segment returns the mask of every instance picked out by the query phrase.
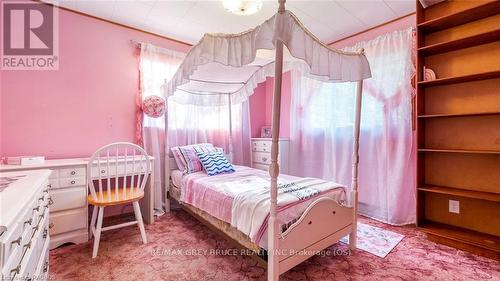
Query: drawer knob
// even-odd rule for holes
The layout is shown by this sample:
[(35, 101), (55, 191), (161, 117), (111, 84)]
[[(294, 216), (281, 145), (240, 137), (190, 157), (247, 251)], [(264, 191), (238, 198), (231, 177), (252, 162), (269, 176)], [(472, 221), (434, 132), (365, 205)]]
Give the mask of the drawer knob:
[(74, 184), (75, 184), (75, 180), (73, 180), (69, 183)]
[(49, 223), (49, 229), (52, 229), (54, 227), (54, 223), (50, 222), (52, 223)]
[(30, 219), (24, 222), (24, 224), (31, 224), (32, 223), (32, 219), (30, 217)]
[(74, 175), (76, 174), (76, 171), (70, 171), (72, 172), (69, 174)]
[(20, 263), (18, 266), (10, 271), (10, 273), (17, 274), (19, 274), (21, 267)]
[(104, 174), (106, 171), (105, 170), (101, 170), (101, 174)]
[(269, 159), (266, 157), (262, 157), (263, 162), (264, 161), (267, 161)]
[(20, 245), (22, 239), (21, 235), (19, 238), (18, 236), (18, 239), (11, 241), (11, 244), (16, 244)]

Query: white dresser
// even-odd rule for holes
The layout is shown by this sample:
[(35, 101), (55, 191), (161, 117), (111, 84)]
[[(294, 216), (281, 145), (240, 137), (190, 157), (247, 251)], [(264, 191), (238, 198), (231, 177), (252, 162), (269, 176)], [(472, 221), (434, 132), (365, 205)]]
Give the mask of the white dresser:
[[(88, 241), (88, 226), (89, 222), (87, 196), (88, 192), (87, 177), (88, 172), (87, 169), (88, 160), (81, 158), (75, 159), (66, 159), (46, 160), (43, 164), (26, 166), (12, 165), (0, 165), (0, 171), (4, 172), (9, 171), (22, 171), (42, 169), (51, 169), (52, 173), (49, 178), (49, 191), (51, 199), (49, 228), (51, 237), (50, 249), (53, 249), (63, 244), (68, 243), (78, 244)], [(153, 207), (154, 200), (151, 185), (152, 181), (149, 178), (145, 190), (145, 196), (141, 201), (141, 210), (145, 223), (150, 223), (154, 222)], [(96, 167), (91, 168), (92, 178), (98, 178), (100, 174), (107, 177)], [(109, 165), (115, 167), (118, 173), (122, 173), (124, 169), (119, 161), (117, 166), (114, 162)], [(143, 165), (138, 165), (137, 168), (143, 168)], [(152, 165), (154, 157), (150, 159)]]
[[(49, 193), (48, 189), (50, 170), (38, 170), (34, 171), (25, 171), (0, 173), (0, 256), (1, 280), (48, 280), (49, 252)], [(7, 185), (5, 183), (12, 181)]]
[[(271, 148), (272, 142), (271, 138), (251, 138), (252, 156), (252, 167), (263, 170), (268, 170), (271, 163)], [(288, 164), (289, 144), (289, 140), (284, 138), (279, 138), (279, 149), (278, 162), (280, 166), (280, 173), (287, 174), (288, 172)]]

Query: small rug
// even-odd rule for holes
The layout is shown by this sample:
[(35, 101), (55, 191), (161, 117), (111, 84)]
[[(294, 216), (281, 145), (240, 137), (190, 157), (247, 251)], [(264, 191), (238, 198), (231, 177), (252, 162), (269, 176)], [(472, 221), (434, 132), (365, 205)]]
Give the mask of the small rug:
[[(373, 226), (362, 223), (358, 223), (357, 236), (358, 234), (357, 248), (365, 251), (375, 255), (379, 257), (384, 258), (391, 252), (404, 237), (405, 236), (391, 231), (386, 230)], [(349, 236), (345, 236), (340, 241), (347, 244), (349, 243)]]

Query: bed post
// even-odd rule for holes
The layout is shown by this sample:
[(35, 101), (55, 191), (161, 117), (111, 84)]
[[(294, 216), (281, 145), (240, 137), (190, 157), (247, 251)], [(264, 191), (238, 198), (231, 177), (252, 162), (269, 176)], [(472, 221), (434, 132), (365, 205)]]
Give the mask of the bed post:
[[(279, 280), (280, 271), (279, 266), (279, 242), (278, 236), (279, 228), (277, 224), (276, 214), (277, 204), (277, 180), (279, 173), (279, 165), (277, 161), (279, 152), (279, 138), (280, 120), (281, 98), (282, 77), (283, 65), (283, 49), (284, 45), (282, 41), (276, 40), (275, 45), (276, 49), (275, 58), (275, 77), (274, 86), (272, 128), (271, 166), (270, 164), (269, 173), (271, 177), (271, 196), (270, 216), (268, 228), (268, 281), (275, 281)], [(285, 0), (279, 0), (279, 6), (278, 13), (282, 15), (285, 11)]]
[(168, 191), (169, 193), (170, 177), (170, 164), (168, 134), (168, 106), (167, 102), (169, 97), (165, 97), (165, 102), (166, 100), (165, 107), (164, 120), (165, 124), (164, 141), (164, 176), (165, 192), (164, 196), (165, 202), (165, 212), (168, 213), (170, 212), (170, 203), (169, 196)]
[[(361, 115), (362, 97), (363, 79), (357, 82), (355, 102), (355, 114), (353, 134), (354, 136), (353, 146), (352, 163), (352, 171), (351, 194), (350, 199), (353, 210), (353, 226), (352, 231), (349, 237), (349, 247), (351, 251), (356, 250), (357, 240), (357, 225), (358, 203), (358, 179), (359, 157), (359, 145), (360, 127)], [(364, 49), (360, 49), (359, 53), (364, 56)]]
[(228, 151), (231, 164), (232, 162), (233, 164), (233, 141), (232, 122), (232, 107), (231, 94), (228, 94), (228, 100), (229, 126), (229, 144)]

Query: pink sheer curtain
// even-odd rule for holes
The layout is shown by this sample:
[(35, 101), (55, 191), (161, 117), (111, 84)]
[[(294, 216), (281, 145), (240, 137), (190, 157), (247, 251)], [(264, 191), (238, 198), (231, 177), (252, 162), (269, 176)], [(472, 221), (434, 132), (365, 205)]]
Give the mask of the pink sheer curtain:
[[(228, 106), (205, 106), (187, 105), (176, 103), (173, 99), (169, 99), (168, 107), (169, 117), (169, 130), (168, 134), (170, 147), (174, 146), (208, 142), (220, 147), (224, 148), (225, 152), (229, 153), (229, 141), (230, 137), (229, 130), (229, 110)], [(232, 123), (233, 157), (233, 163), (240, 165), (250, 165), (250, 132), (249, 109), (248, 101), (241, 104), (232, 105)], [(224, 95), (223, 98), (228, 97)]]
[[(414, 72), (414, 68), (411, 62), (412, 46), (412, 29), (391, 33), (346, 49), (352, 52), (363, 47), (370, 64), (373, 77), (364, 81), (360, 143), (359, 205), (361, 214), (395, 225), (415, 223), (415, 158), (412, 122), (412, 92), (410, 80)], [(349, 186), (351, 179), (351, 159), (353, 135), (355, 83), (326, 83), (304, 77), (297, 72), (292, 72), (291, 142), (290, 169), (292, 174), (302, 176), (313, 176), (332, 180)]]
[[(170, 79), (173, 75), (182, 61), (185, 54), (154, 46), (150, 44), (141, 44), (141, 48), (139, 65), (140, 71), (140, 90), (138, 96), (138, 104), (142, 104), (142, 100), (148, 96), (154, 95), (159, 96), (163, 96), (162, 86), (166, 80)], [(137, 131), (137, 142), (142, 143), (146, 151), (155, 158), (154, 163), (154, 183), (155, 199), (154, 206), (156, 214), (162, 214), (164, 211), (164, 187), (164, 157), (165, 121), (164, 117), (156, 118), (151, 118), (145, 115), (140, 111), (138, 116), (138, 120)]]

